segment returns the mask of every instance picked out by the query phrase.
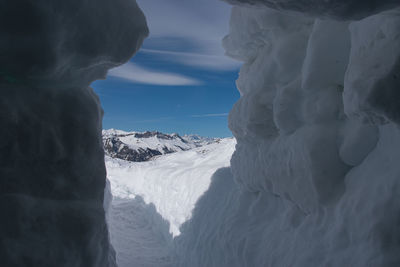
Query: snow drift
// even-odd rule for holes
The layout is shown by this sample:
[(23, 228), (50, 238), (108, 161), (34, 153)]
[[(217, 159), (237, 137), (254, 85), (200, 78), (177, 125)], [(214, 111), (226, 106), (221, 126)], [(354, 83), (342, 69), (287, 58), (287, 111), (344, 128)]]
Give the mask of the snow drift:
[(115, 262), (109, 243), (103, 203), (103, 197), (106, 178), (101, 132), (102, 112), (98, 98), (88, 84), (96, 79), (103, 78), (109, 68), (124, 63), (136, 52), (147, 32), (144, 16), (133, 0), (80, 0), (64, 1), (42, 0), (1, 0), (0, 6), (0, 120), (2, 127), (0, 134), (0, 208), (2, 216), (0, 222), (0, 254), (2, 266), (67, 266), (114, 266)]
[(192, 218), (182, 226), (180, 236), (175, 239), (178, 256), (176, 265), (182, 266), (396, 266), (400, 264), (399, 222), (400, 206), (400, 168), (397, 160), (400, 156), (399, 104), (400, 42), (400, 9), (380, 10), (398, 5), (396, 1), (305, 1), (232, 0), (237, 6), (233, 8), (229, 34), (223, 42), (227, 54), (244, 62), (236, 84), (242, 96), (229, 115), (229, 125), (237, 140), (236, 150), (231, 161), (231, 167), (216, 172), (209, 190), (196, 204)]

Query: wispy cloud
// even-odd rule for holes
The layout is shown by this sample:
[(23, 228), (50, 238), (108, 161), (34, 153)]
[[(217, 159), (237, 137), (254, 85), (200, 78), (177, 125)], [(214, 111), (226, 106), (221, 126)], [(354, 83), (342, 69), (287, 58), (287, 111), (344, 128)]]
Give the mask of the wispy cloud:
[[(179, 0), (137, 0), (138, 3), (145, 13), (150, 31), (150, 37), (144, 42), (144, 48), (151, 48), (160, 50), (152, 50), (148, 49), (146, 53), (156, 53), (169, 59), (186, 65), (211, 69), (216, 70), (233, 70), (238, 67), (240, 63), (231, 59), (224, 55), (224, 50), (221, 43), (223, 38), (229, 31), (229, 22), (231, 6), (223, 1), (209, 0), (189, 0), (185, 1)], [(182, 50), (169, 43), (171, 38), (181, 40), (184, 45), (184, 50), (189, 53), (168, 52), (171, 51)]]
[(212, 114), (207, 114), (193, 115), (190, 117), (197, 118), (212, 117), (225, 117), (229, 115), (229, 113), (210, 113)]
[(108, 75), (126, 80), (131, 82), (143, 84), (157, 85), (164, 86), (190, 86), (199, 85), (202, 83), (195, 79), (179, 74), (175, 73), (161, 72), (155, 71), (141, 67), (133, 63), (130, 62), (119, 67), (113, 69), (109, 71)]
[(185, 1), (179, 0), (137, 0), (138, 4), (144, 12), (150, 29), (150, 38), (155, 37), (180, 37), (198, 41), (207, 43), (214, 42), (220, 43), (221, 39), (229, 32), (230, 5), (221, 1), (209, 0), (196, 1), (192, 0)]
[(214, 55), (198, 53), (186, 52), (178, 52), (162, 50), (150, 49), (141, 49), (140, 52), (151, 54), (155, 54), (163, 57), (171, 61), (175, 61), (185, 65), (204, 68), (206, 69), (223, 70), (231, 70), (239, 68), (241, 62), (236, 61), (222, 55)]

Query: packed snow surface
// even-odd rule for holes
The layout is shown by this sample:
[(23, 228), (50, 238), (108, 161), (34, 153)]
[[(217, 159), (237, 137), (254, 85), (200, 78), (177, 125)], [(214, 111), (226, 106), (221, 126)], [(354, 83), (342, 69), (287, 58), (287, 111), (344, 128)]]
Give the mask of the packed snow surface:
[(150, 267), (173, 266), (174, 259), (173, 244), (172, 236), (169, 232), (169, 223), (157, 211), (153, 203), (146, 204), (141, 196), (136, 196), (135, 198), (125, 199), (114, 199), (110, 209), (108, 222), (111, 235), (111, 241), (116, 251), (116, 256), (119, 267), (126, 267), (141, 266)]

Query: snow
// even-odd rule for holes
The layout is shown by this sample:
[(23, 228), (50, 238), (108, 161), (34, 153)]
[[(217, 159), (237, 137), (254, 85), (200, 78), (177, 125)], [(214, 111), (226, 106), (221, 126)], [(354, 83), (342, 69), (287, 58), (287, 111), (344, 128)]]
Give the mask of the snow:
[(111, 186), (106, 190), (106, 196), (112, 193), (113, 197), (108, 213), (108, 223), (110, 227), (111, 241), (116, 251), (116, 256), (119, 267), (142, 266), (173, 266), (176, 261), (176, 253), (174, 247), (174, 238), (180, 234), (179, 227), (186, 221), (190, 219), (195, 203), (208, 188), (213, 174), (219, 168), (229, 166), (236, 142), (233, 138), (225, 138), (212, 143), (186, 151), (182, 151), (160, 156), (147, 162), (131, 162), (106, 156), (107, 176)]
[(102, 136), (106, 138), (109, 137), (120, 135), (126, 135), (134, 132), (130, 132), (117, 129), (108, 129), (106, 130), (102, 130)]
[(107, 177), (110, 180), (113, 197), (119, 199), (132, 199), (138, 196), (142, 197), (145, 202), (154, 204), (157, 211), (162, 217), (170, 223), (170, 231), (174, 236), (179, 235), (179, 226), (191, 216), (191, 212), (197, 200), (208, 188), (212, 174), (219, 168), (229, 166), (230, 164), (230, 159), (235, 147), (235, 140), (231, 138), (221, 139), (219, 143), (214, 143), (186, 151), (182, 151), (158, 157), (156, 159), (146, 162), (130, 162), (106, 156)]
[(375, 15), (360, 21), (352, 23), (349, 28), (351, 33), (352, 47), (350, 52), (349, 63), (344, 82), (345, 88), (343, 97), (346, 115), (353, 117), (359, 117), (363, 120), (370, 121), (374, 124), (378, 124), (385, 123), (390, 120), (399, 123), (400, 116), (397, 102), (399, 81), (398, 76), (400, 69), (399, 61), (400, 53), (399, 49), (400, 45), (400, 33), (398, 30), (400, 26), (400, 10), (396, 9), (384, 13)]
[(26, 86), (0, 84), (0, 91), (2, 96), (0, 107), (1, 121), (6, 130), (1, 131), (0, 201), (1, 209), (4, 213), (0, 223), (0, 248), (3, 266), (114, 266), (109, 259), (110, 250), (106, 221), (104, 216), (103, 197), (106, 174), (100, 135), (102, 111), (97, 97), (91, 88), (73, 88), (54, 90), (54, 88), (33, 88)]
[(181, 150), (186, 150), (214, 142), (219, 139), (217, 138), (203, 137), (195, 134), (189, 135), (183, 135), (181, 138), (177, 133), (167, 134), (156, 132), (145, 132), (125, 131), (117, 129), (108, 129), (102, 131), (103, 139), (117, 137), (125, 144), (133, 149), (144, 148), (144, 149), (149, 148), (163, 152), (162, 149), (164, 146), (173, 150), (176, 151), (176, 148), (183, 148)]
[[(261, 1), (229, 1), (238, 4), (232, 11), (230, 34), (223, 41), (227, 55), (244, 61), (237, 83), (241, 96), (229, 115), (229, 125), (237, 141), (230, 168), (220, 169), (214, 174), (209, 188), (196, 204), (190, 219), (180, 227), (181, 234), (174, 239), (176, 258), (175, 266), (396, 266), (400, 263), (398, 238), (400, 233), (398, 227), (400, 176), (400, 167), (396, 160), (400, 155), (398, 88), (400, 33), (399, 28), (400, 10), (395, 9), (375, 14), (391, 1), (382, 1), (371, 9), (370, 2), (339, 1), (306, 1)], [(328, 17), (343, 18), (364, 18), (357, 21), (333, 20)], [(283, 9), (312, 13), (317, 18)], [(279, 12), (264, 6), (279, 8)], [(339, 3), (338, 9), (330, 8)]]
[(220, 142), (218, 138), (208, 138), (191, 135), (186, 135), (182, 137), (175, 133), (173, 134), (167, 134), (156, 131), (136, 132), (128, 132), (111, 129), (109, 130), (103, 130), (103, 144), (106, 155), (111, 157), (134, 162), (143, 162), (161, 155), (181, 151), (185, 151), (187, 150), (216, 142)]
[(356, 0), (281, 0), (223, 0), (236, 5), (249, 6), (254, 6), (257, 8), (261, 8), (266, 7), (287, 12), (292, 11), (303, 13), (309, 15), (320, 17), (326, 17), (336, 19), (348, 20), (353, 19), (360, 19), (374, 14), (395, 7), (399, 4), (397, 0), (364, 0), (362, 1)]
[[(106, 159), (118, 216), (124, 213), (118, 201), (139, 203), (144, 210), (145, 231), (137, 227), (124, 236), (126, 226), (114, 221), (115, 234), (111, 236), (124, 267), (133, 262), (147, 266), (359, 266), (396, 266), (400, 263), (398, 217), (399, 212), (400, 168), (398, 163), (400, 142), (398, 94), (398, 79), (400, 55), (399, 8), (377, 13), (391, 6), (395, 2), (383, 1), (371, 7), (372, 2), (332, 1), (303, 1), (295, 6), (293, 1), (249, 1), (231, 0), (238, 5), (233, 8), (229, 35), (222, 41), (228, 55), (244, 62), (236, 83), (241, 96), (229, 114), (229, 126), (238, 142), (229, 165), (229, 155), (233, 150), (233, 146), (221, 153), (219, 148), (206, 153), (202, 162), (201, 148), (160, 157), (153, 161), (142, 163), (128, 163), (112, 159)], [(154, 247), (154, 255), (137, 239), (142, 239)], [(144, 259), (137, 261), (130, 251), (138, 251), (136, 255), (145, 255)], [(280, 10), (273, 10), (264, 6), (272, 6)], [(207, 172), (207, 178), (197, 178)]]
[[(229, 125), (237, 141), (232, 160), (235, 140), (224, 139), (219, 143), (163, 156), (145, 163), (130, 163), (107, 158), (107, 167), (114, 198), (111, 203), (110, 189), (107, 185), (101, 135), (102, 112), (98, 98), (88, 86), (95, 79), (104, 78), (108, 69), (124, 63), (136, 52), (147, 34), (146, 22), (135, 1), (115, 0), (60, 1), (38, 0), (0, 1), (0, 51), (6, 51), (0, 58), (0, 122), (5, 130), (0, 132), (0, 205), (3, 216), (0, 222), (0, 249), (2, 264), (6, 266), (115, 266), (115, 256), (122, 267), (131, 266), (393, 266), (399, 265), (400, 159), (400, 111), (398, 97), (400, 63), (400, 13), (398, 0), (370, 1), (344, 0), (229, 0), (234, 4), (229, 35), (223, 41), (227, 54), (244, 62), (237, 84), (241, 97), (229, 115)], [(111, 239), (117, 250), (115, 255), (109, 241), (105, 216), (110, 221)], [(151, 140), (144, 145), (155, 145)]]
[(117, 253), (118, 267), (147, 266), (145, 267), (162, 266), (171, 266), (174, 259), (172, 236), (169, 232), (169, 223), (158, 214), (153, 204), (146, 204), (140, 196), (130, 199), (114, 199), (108, 222), (111, 234), (111, 241)]
[(1, 1), (0, 6), (0, 24), (2, 25), (0, 50), (8, 53), (2, 53), (1, 62), (2, 67), (0, 71), (8, 80), (55, 88), (68, 88), (76, 86), (87, 86), (96, 79), (104, 79), (108, 69), (120, 65), (129, 59), (140, 47), (148, 32), (144, 16), (134, 0), (130, 1), (120, 0), (113, 1), (107, 0), (68, 1), (34, 0), (17, 0), (15, 1)]
[(182, 149), (180, 150), (185, 150), (189, 149), (193, 147), (186, 143), (181, 140), (161, 140), (155, 136), (147, 138), (137, 138), (133, 135), (122, 137), (120, 139), (123, 143), (127, 144), (130, 148), (135, 149), (146, 147), (151, 149), (158, 150), (163, 153), (165, 153), (162, 148), (166, 147), (169, 150), (174, 150), (178, 148)]
[(134, 1), (114, 0), (61, 1), (43, 0), (17, 0), (13, 1), (0, 1), (0, 122), (2, 126), (0, 133), (0, 208), (1, 212), (0, 229), (0, 248), (1, 266), (57, 266), (64, 267), (87, 266), (106, 267), (117, 266), (110, 243), (103, 204), (106, 175), (101, 137), (102, 110), (99, 99), (89, 85), (94, 80), (104, 78), (108, 69), (124, 63), (136, 52), (147, 33), (146, 20)]
[(112, 129), (107, 130), (103, 130), (103, 139), (107, 138), (116, 137), (131, 149), (136, 150), (140, 148), (144, 149), (148, 149), (158, 150), (161, 154), (165, 154), (166, 152), (164, 148), (171, 152), (186, 150), (212, 143), (218, 140), (218, 138), (207, 138), (196, 135), (185, 135), (182, 137), (175, 133), (171, 134), (166, 134), (158, 132), (129, 132), (120, 130)]

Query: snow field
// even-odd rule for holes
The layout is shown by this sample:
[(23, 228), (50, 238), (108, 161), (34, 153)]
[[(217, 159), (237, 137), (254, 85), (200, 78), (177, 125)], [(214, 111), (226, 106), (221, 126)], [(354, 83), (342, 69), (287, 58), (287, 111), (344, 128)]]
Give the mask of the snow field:
[(216, 143), (197, 148), (187, 151), (183, 151), (157, 157), (150, 161), (146, 162), (134, 163), (106, 157), (107, 176), (111, 184), (112, 192), (114, 198), (121, 199), (132, 199), (138, 196), (142, 197), (147, 204), (151, 203), (155, 205), (157, 212), (170, 223), (170, 231), (174, 236), (179, 235), (179, 226), (189, 218), (192, 210), (197, 200), (208, 188), (212, 174), (219, 168), (230, 165), (230, 158), (234, 150), (235, 143), (235, 139), (221, 139), (220, 143)]

